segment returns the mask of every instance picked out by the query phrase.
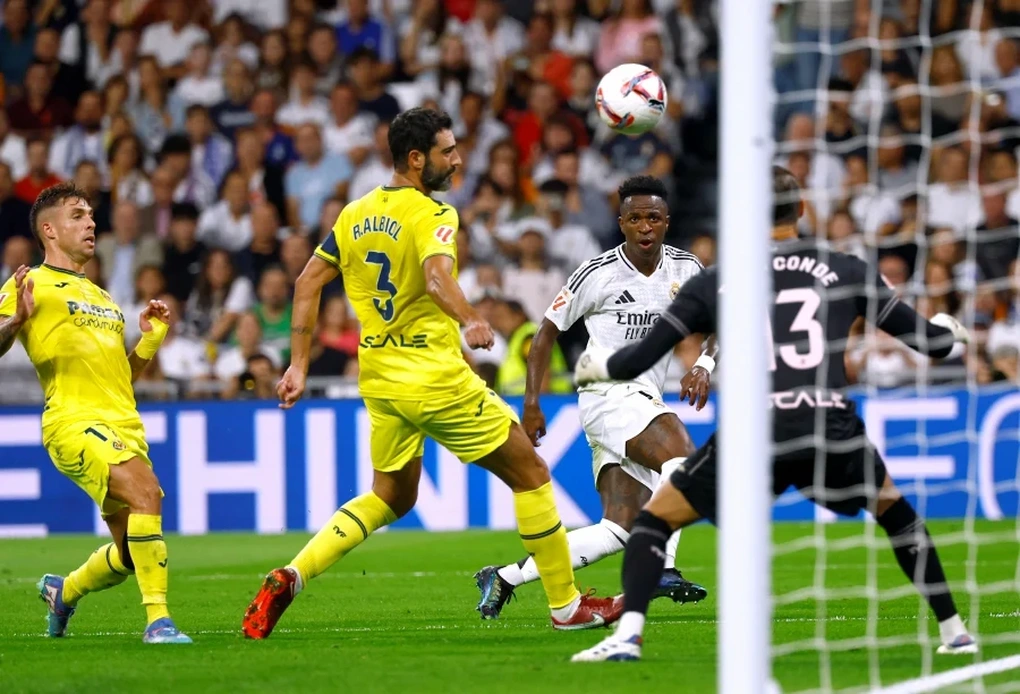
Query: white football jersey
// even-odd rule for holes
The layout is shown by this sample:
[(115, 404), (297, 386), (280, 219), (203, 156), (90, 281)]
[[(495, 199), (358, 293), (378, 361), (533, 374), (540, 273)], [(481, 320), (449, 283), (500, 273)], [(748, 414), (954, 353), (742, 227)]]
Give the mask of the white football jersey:
[[(595, 346), (617, 350), (643, 338), (670, 304), (686, 281), (703, 270), (703, 266), (694, 254), (664, 244), (659, 264), (651, 276), (645, 276), (629, 261), (621, 245), (582, 264), (570, 277), (544, 315), (563, 332), (583, 316), (589, 336), (589, 347)], [(670, 360), (668, 353), (651, 369), (639, 376), (634, 382), (651, 386), (661, 395), (663, 389)], [(585, 386), (580, 390), (602, 393), (611, 386), (605, 382)]]

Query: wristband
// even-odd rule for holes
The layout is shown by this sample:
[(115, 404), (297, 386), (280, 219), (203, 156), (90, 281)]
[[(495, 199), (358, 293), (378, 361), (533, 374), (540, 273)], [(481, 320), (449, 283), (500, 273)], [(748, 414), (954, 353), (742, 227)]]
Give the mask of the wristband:
[(151, 360), (155, 355), (167, 335), (169, 327), (168, 324), (152, 316), (149, 320), (153, 330), (147, 332), (143, 332), (140, 340), (135, 349), (135, 354), (140, 358), (146, 360)]
[(696, 367), (700, 367), (706, 370), (711, 376), (716, 366), (716, 362), (712, 357), (707, 354), (703, 353), (697, 359), (692, 368)]

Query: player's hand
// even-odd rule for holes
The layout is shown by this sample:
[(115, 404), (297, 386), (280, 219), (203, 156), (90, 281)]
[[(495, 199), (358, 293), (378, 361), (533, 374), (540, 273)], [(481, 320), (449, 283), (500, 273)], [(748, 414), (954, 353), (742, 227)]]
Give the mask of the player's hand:
[(281, 402), (279, 406), (282, 409), (290, 409), (302, 396), (306, 386), (306, 375), (302, 370), (292, 365), (288, 368), (277, 386), (277, 392)]
[(950, 315), (945, 313), (936, 313), (930, 320), (931, 323), (940, 327), (950, 330), (956, 342), (968, 344), (970, 340), (970, 335), (968, 330), (957, 319)]
[(488, 322), (482, 319), (478, 319), (467, 324), (464, 335), (468, 346), (472, 349), (476, 349), (483, 348), (487, 350), (491, 349), (494, 344), (494, 334), (492, 329)]
[(574, 379), (577, 386), (583, 386), (595, 382), (611, 380), (608, 371), (608, 359), (614, 352), (608, 349), (599, 347), (590, 347), (584, 351), (578, 360), (575, 369)]
[(539, 448), (540, 444), (540, 439), (546, 435), (546, 421), (543, 412), (537, 403), (531, 404), (524, 404), (523, 419), (523, 425), (526, 433), (534, 446)]
[(689, 404), (699, 411), (707, 404), (711, 382), (711, 373), (702, 366), (695, 366), (681, 379), (680, 400), (688, 400)]
[(144, 334), (153, 331), (152, 319), (155, 319), (163, 323), (168, 325), (170, 321), (170, 312), (169, 308), (165, 302), (157, 300), (151, 300), (141, 313), (139, 319), (139, 327)]
[(16, 297), (17, 301), (16, 306), (15, 319), (23, 324), (34, 312), (35, 307), (34, 296), (34, 280), (28, 277), (30, 267), (22, 265), (18, 269), (15, 274)]

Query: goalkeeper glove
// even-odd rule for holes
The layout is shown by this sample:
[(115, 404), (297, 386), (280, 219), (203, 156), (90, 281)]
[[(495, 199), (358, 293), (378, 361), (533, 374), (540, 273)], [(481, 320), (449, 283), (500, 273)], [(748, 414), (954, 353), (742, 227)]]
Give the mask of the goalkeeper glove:
[(608, 371), (608, 359), (615, 351), (600, 347), (590, 347), (584, 351), (578, 360), (575, 370), (574, 379), (576, 385), (583, 386), (595, 382), (611, 380)]
[(957, 319), (950, 315), (945, 313), (939, 313), (930, 318), (931, 323), (948, 330), (952, 333), (955, 341), (960, 343), (967, 344), (970, 340), (970, 336), (969, 332)]

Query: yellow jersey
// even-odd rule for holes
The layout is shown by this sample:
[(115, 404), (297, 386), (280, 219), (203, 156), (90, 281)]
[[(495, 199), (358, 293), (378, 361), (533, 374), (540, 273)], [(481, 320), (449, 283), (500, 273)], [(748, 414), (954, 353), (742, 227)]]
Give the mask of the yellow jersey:
[[(102, 420), (111, 424), (141, 424), (134, 395), (130, 368), (124, 344), (124, 315), (108, 294), (81, 274), (44, 265), (31, 269), (28, 275), (34, 282), (35, 311), (18, 332), (18, 337), (36, 369), (45, 397), (43, 428), (72, 419)], [(17, 299), (15, 280), (12, 276), (0, 289), (0, 316), (10, 316), (16, 313)]]
[(459, 224), (457, 212), (453, 207), (436, 201), (412, 187), (382, 187), (347, 205), (315, 254), (338, 268), (343, 276), (344, 287), (362, 327), (359, 345), (359, 390), (363, 396), (396, 400), (423, 400), (441, 393), (456, 393), (474, 376), (462, 355), (459, 325), (433, 302), (426, 292), (423, 264), (431, 256), (442, 255), (452, 257), (456, 276), (456, 236)]

